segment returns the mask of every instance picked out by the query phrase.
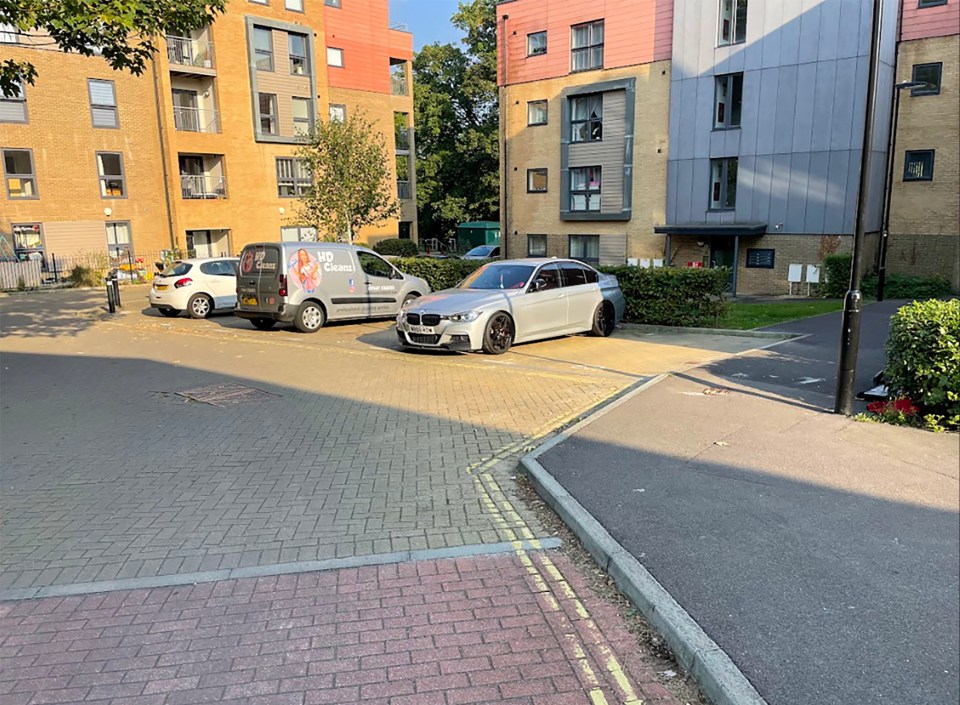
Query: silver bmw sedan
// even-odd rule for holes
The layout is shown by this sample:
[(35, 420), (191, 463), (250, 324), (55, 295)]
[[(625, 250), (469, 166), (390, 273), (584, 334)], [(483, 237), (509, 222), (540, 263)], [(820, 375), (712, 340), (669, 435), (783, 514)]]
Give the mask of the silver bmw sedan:
[(430, 294), (406, 303), (397, 316), (397, 334), (402, 345), (416, 348), (467, 351), (481, 350), (489, 354), (504, 354), (513, 344), (566, 335), (587, 332), (596, 336), (609, 336), (623, 316), (625, 302), (615, 276), (604, 274), (581, 262), (554, 258), (509, 260), (490, 263), (476, 270), (456, 287)]

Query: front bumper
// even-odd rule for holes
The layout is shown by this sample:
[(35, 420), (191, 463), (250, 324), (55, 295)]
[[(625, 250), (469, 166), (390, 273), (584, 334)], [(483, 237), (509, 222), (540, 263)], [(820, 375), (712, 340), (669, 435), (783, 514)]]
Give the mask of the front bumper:
[(459, 351), (473, 351), (482, 349), (482, 327), (478, 321), (466, 322), (454, 322), (442, 320), (437, 326), (433, 326), (433, 334), (413, 333), (408, 325), (401, 317), (396, 326), (396, 330), (399, 342), (405, 346), (428, 349)]

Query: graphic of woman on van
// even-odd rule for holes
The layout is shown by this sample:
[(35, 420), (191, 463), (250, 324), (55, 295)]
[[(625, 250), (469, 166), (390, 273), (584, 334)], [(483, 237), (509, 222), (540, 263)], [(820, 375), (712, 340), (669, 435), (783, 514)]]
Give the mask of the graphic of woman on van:
[(305, 293), (314, 293), (321, 283), (321, 272), (319, 264), (306, 249), (300, 248), (291, 260), (289, 266), (290, 278), (300, 286)]

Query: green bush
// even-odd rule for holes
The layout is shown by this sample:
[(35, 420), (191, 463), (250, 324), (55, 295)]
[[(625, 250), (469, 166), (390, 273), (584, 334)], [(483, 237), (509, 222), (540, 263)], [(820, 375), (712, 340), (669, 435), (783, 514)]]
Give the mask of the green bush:
[(82, 265), (76, 265), (70, 272), (67, 278), (71, 285), (77, 287), (97, 287), (103, 285), (105, 275), (103, 270)]
[(382, 255), (405, 257), (415, 257), (418, 253), (417, 245), (413, 241), (406, 239), (393, 238), (382, 240), (376, 243), (373, 248), (376, 252)]
[(703, 326), (714, 322), (725, 312), (726, 304), (723, 295), (728, 285), (730, 274), (729, 269), (673, 268), (644, 268), (622, 266), (602, 268), (605, 273), (615, 274), (626, 299), (625, 318), (628, 322), (672, 326)]
[(892, 319), (890, 335), (886, 345), (887, 363), (883, 379), (893, 398), (905, 397), (919, 406), (921, 415), (937, 417), (941, 425), (956, 429), (960, 424), (960, 300), (954, 299), (949, 301), (931, 300), (914, 302), (899, 309)]
[(852, 254), (837, 254), (825, 256), (822, 267), (823, 280), (818, 287), (818, 294), (825, 298), (844, 298), (848, 290), (852, 260)]
[[(925, 277), (909, 275), (887, 273), (883, 295), (887, 299), (902, 299), (923, 300), (944, 297), (954, 293), (950, 282), (942, 276)], [(848, 289), (852, 259), (850, 254), (828, 255), (823, 262), (824, 282), (818, 288), (819, 295), (826, 298), (844, 298)], [(861, 291), (863, 295), (873, 298), (877, 297), (878, 275), (871, 273), (863, 276), (861, 283)]]
[(392, 262), (400, 271), (426, 280), (433, 290), (437, 291), (454, 287), (468, 275), (485, 263), (485, 261), (457, 259), (444, 259), (424, 257), (399, 258)]

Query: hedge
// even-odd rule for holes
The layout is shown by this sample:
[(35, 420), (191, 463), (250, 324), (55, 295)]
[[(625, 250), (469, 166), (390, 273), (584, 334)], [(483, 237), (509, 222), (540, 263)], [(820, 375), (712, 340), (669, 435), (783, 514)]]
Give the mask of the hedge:
[(626, 299), (625, 321), (635, 323), (672, 326), (701, 326), (713, 324), (727, 310), (724, 295), (729, 284), (730, 270), (725, 268), (644, 268), (622, 266), (601, 268), (605, 273), (615, 274)]
[[(888, 273), (886, 277), (884, 295), (886, 299), (906, 299), (921, 300), (932, 299), (951, 295), (954, 291), (949, 281), (941, 276), (926, 277)], [(823, 266), (825, 282), (818, 289), (819, 296), (829, 298), (844, 298), (848, 289), (852, 259), (850, 254), (829, 255), (824, 259)], [(863, 276), (861, 283), (861, 291), (864, 296), (876, 298), (878, 286), (878, 275), (871, 273)]]
[(920, 407), (920, 414), (940, 416), (939, 425), (955, 429), (960, 425), (960, 300), (954, 299), (949, 301), (933, 300), (914, 302), (899, 309), (892, 319), (890, 335), (886, 344), (887, 364), (884, 373), (884, 381), (893, 398), (905, 397)]
[(373, 247), (374, 251), (382, 255), (404, 257), (416, 257), (418, 250), (417, 244), (408, 239), (391, 238), (379, 241)]
[(468, 275), (486, 262), (479, 260), (469, 260), (452, 258), (446, 259), (423, 257), (406, 257), (392, 260), (392, 264), (403, 272), (426, 280), (432, 290), (437, 291), (454, 287)]

